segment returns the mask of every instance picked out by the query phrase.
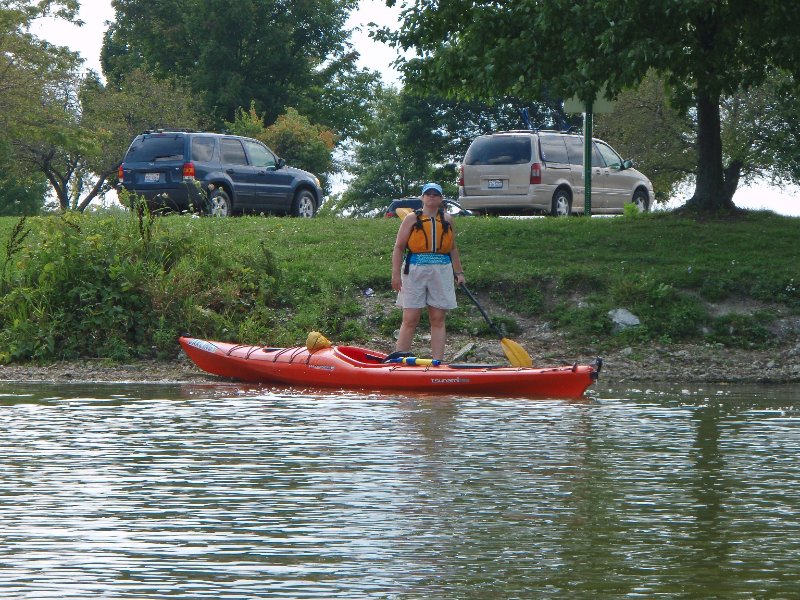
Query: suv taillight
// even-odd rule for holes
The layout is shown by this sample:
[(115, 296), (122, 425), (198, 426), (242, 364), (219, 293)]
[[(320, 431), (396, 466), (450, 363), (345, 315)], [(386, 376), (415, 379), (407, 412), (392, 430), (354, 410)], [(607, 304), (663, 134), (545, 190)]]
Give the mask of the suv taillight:
[(192, 162), (188, 162), (183, 164), (183, 179), (195, 179), (195, 167)]
[(534, 163), (531, 165), (530, 180), (530, 184), (541, 184), (542, 180), (541, 165), (538, 163)]
[(121, 165), (118, 168), (118, 179), (121, 183), (124, 179), (124, 173), (123, 164), (119, 164)]
[(458, 186), (460, 187), (464, 187), (464, 168), (463, 163), (460, 167), (460, 169), (458, 181)]

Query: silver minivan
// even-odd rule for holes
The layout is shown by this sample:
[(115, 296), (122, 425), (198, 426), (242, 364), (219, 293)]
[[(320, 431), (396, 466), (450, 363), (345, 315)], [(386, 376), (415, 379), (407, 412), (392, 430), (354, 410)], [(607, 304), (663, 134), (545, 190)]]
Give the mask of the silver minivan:
[[(478, 137), (471, 143), (461, 166), (459, 181), (459, 203), (466, 209), (485, 213), (504, 214), (533, 211), (559, 216), (584, 212), (583, 136), (553, 131), (533, 131), (525, 130), (491, 134)], [(626, 203), (633, 203), (642, 211), (649, 211), (654, 195), (652, 183), (605, 142), (594, 138), (592, 157), (592, 214), (621, 214)]]

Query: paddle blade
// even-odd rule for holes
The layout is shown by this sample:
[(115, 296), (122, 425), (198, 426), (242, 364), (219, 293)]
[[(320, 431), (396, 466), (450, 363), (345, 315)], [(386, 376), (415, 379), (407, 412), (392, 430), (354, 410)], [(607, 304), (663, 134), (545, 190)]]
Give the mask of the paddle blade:
[(309, 351), (313, 351), (321, 349), (330, 347), (332, 343), (320, 333), (316, 331), (309, 332), (306, 342), (306, 346)]
[(401, 207), (396, 209), (395, 208), (395, 213), (401, 220), (405, 218), (406, 216), (412, 212), (414, 212), (414, 210), (410, 208)]
[(507, 338), (502, 338), (500, 341), (502, 348), (506, 356), (512, 365), (516, 367), (532, 367), (532, 359), (522, 346), (516, 342)]

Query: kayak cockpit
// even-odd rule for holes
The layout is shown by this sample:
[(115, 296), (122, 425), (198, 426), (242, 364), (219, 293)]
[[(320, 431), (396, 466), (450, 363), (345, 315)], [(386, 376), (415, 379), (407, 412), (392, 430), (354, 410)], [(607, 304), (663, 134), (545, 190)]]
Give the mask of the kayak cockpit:
[(378, 351), (374, 351), (352, 346), (333, 346), (334, 350), (337, 354), (351, 362), (374, 365), (379, 364), (383, 364), (387, 355)]

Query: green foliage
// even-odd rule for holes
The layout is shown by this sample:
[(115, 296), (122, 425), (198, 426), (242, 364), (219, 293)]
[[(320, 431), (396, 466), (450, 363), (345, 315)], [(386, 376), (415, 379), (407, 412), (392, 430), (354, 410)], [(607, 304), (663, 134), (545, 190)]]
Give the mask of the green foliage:
[(26, 215), (31, 216), (39, 213), (43, 205), (47, 187), (47, 179), (41, 174), (16, 175), (12, 170), (6, 170), (5, 166), (0, 165), (0, 216), (19, 216)]
[[(389, 340), (402, 319), (399, 309), (374, 303), (374, 298), (390, 299), (390, 255), (398, 224), (396, 220), (320, 218), (310, 220), (269, 217), (213, 219), (184, 216), (158, 217), (143, 211), (37, 217), (24, 219), (0, 218), (0, 248), (4, 248), (0, 297), (0, 344), (6, 360), (46, 360), (80, 357), (126, 358), (157, 355), (172, 356), (177, 352), (176, 337), (181, 333), (245, 343), (293, 345), (303, 341), (310, 330), (320, 330), (333, 341), (367, 343), (377, 335)], [(742, 219), (697, 222), (662, 214), (632, 219), (457, 219), (459, 245), (470, 288), (486, 299), (490, 317), (512, 337), (522, 331), (514, 314), (535, 315), (567, 331), (575, 342), (594, 345), (703, 340), (746, 347), (768, 344), (770, 323), (780, 316), (800, 312), (795, 246), (800, 230), (800, 220), (754, 212)], [(489, 337), (497, 336), (463, 295), (448, 318), (448, 330)], [(716, 304), (731, 299), (769, 305), (771, 310), (713, 318), (706, 302), (710, 295)], [(623, 307), (638, 315), (643, 325), (615, 334), (607, 311)], [(365, 300), (363, 289), (375, 289), (376, 295)]]
[(255, 102), (251, 100), (249, 111), (239, 106), (235, 112), (234, 121), (224, 121), (225, 129), (232, 134), (256, 139), (260, 139), (264, 134), (266, 130), (263, 117), (258, 114), (255, 106)]
[[(663, 77), (671, 89), (671, 99), (680, 111), (695, 108), (697, 140), (696, 188), (690, 206), (705, 212), (729, 211), (744, 164), (736, 156), (724, 167), (721, 134), (721, 106), (723, 97), (747, 91), (764, 82), (776, 69), (784, 69), (796, 77), (800, 56), (792, 33), (800, 30), (800, 9), (778, 0), (756, 3), (740, 0), (725, 2), (672, 1), (658, 6), (647, 0), (609, 3), (605, 0), (591, 0), (577, 4), (554, 0), (510, 0), (500, 3), (453, 2), (445, 11), (437, 4), (419, 4), (403, 12), (403, 23), (398, 32), (384, 31), (380, 37), (405, 50), (414, 48), (414, 56), (403, 65), (407, 83), (417, 90), (435, 89), (454, 97), (486, 100), (508, 95), (531, 97), (546, 90), (564, 98), (575, 96), (586, 103), (602, 92), (612, 98), (640, 83), (651, 72)], [(558, 32), (562, 43), (553, 43), (553, 32)], [(771, 32), (765, 42), (763, 31)]]
[(709, 341), (723, 344), (730, 347), (755, 348), (761, 348), (768, 347), (774, 343), (775, 336), (766, 325), (774, 320), (774, 315), (767, 311), (757, 311), (752, 314), (731, 314), (715, 318), (711, 322), (707, 336)]
[(337, 141), (334, 132), (328, 128), (313, 124), (305, 117), (301, 115), (294, 108), (287, 108), (286, 112), (278, 117), (275, 123), (268, 127), (263, 136), (262, 140), (290, 164), (316, 174), (323, 174), (333, 172), (332, 152)]
[[(315, 125), (293, 108), (288, 108), (285, 114), (280, 115), (275, 123), (268, 127), (264, 127), (264, 117), (257, 113), (253, 100), (249, 110), (238, 108), (234, 121), (224, 123), (231, 133), (261, 140), (277, 154), (294, 167), (301, 168), (317, 175), (324, 180), (324, 174), (334, 172), (332, 153), (336, 143), (336, 135), (328, 128)], [(323, 187), (327, 185), (326, 180)]]
[[(134, 68), (147, 69), (159, 78), (184, 77), (195, 95), (202, 96), (206, 113), (214, 113), (217, 124), (233, 119), (238, 108), (254, 100), (256, 109), (270, 124), (291, 105), (314, 120), (344, 131), (352, 130), (356, 115), (363, 115), (362, 100), (375, 79), (358, 71), (355, 58), (348, 46), (349, 32), (345, 25), (349, 13), (357, 4), (355, 0), (335, 0), (328, 2), (284, 2), (277, 0), (241, 0), (234, 3), (217, 0), (129, 0), (114, 4), (116, 14), (105, 39), (101, 58), (105, 75), (114, 83)], [(358, 91), (358, 95), (350, 96), (339, 90)]]
[(520, 108), (529, 108), (532, 122), (537, 126), (555, 126), (551, 110), (539, 103), (517, 98), (504, 98), (491, 103), (460, 101), (445, 98), (429, 90), (419, 95), (390, 88), (380, 90), (369, 99), (371, 115), (363, 124), (363, 130), (353, 151), (347, 170), (354, 176), (334, 209), (338, 214), (370, 215), (387, 206), (392, 199), (419, 195), (421, 185), (428, 181), (437, 181), (443, 185), (446, 196), (457, 198), (457, 167), (474, 137), (499, 130), (516, 129), (522, 126)]
[(696, 139), (696, 125), (686, 111), (681, 111), (672, 103), (669, 90), (662, 78), (650, 71), (636, 88), (622, 90), (616, 99), (612, 113), (596, 115), (594, 119), (594, 132), (597, 137), (606, 140), (652, 180), (656, 193), (656, 200), (667, 200), (673, 196), (681, 184), (691, 180), (694, 175), (697, 162)]

